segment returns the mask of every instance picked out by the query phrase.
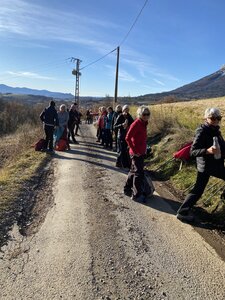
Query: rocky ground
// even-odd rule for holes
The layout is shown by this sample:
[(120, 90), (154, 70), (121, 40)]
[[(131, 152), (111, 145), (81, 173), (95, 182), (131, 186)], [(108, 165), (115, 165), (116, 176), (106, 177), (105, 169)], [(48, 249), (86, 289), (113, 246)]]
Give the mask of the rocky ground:
[[(209, 230), (203, 226), (194, 227), (180, 222), (175, 218), (176, 203), (173, 195), (161, 183), (155, 182), (157, 193), (145, 205), (132, 201), (121, 192), (126, 178), (126, 172), (115, 168), (115, 153), (102, 149), (95, 141), (93, 126), (83, 125), (82, 135), (79, 139), (80, 144), (72, 146), (72, 150), (64, 153), (58, 152), (46, 171), (46, 176), (32, 208), (32, 214), (27, 213), (25, 223), (14, 226), (9, 243), (1, 248), (0, 261), (0, 299), (76, 299), (80, 300), (111, 299), (206, 299), (224, 299), (225, 263), (212, 246), (220, 241), (208, 243), (207, 238), (211, 241)], [(29, 199), (33, 202), (33, 195)], [(223, 244), (220, 239), (221, 250)]]

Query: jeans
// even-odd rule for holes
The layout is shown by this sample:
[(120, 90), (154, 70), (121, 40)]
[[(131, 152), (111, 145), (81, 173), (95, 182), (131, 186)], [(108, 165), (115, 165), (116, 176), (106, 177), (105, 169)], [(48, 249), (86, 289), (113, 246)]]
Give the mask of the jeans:
[(136, 156), (131, 157), (131, 166), (130, 171), (129, 171), (127, 180), (125, 185), (124, 190), (129, 192), (132, 188), (133, 190), (133, 194), (136, 198), (137, 197), (141, 196), (143, 192), (142, 187), (144, 176), (144, 157), (143, 155), (138, 157)]

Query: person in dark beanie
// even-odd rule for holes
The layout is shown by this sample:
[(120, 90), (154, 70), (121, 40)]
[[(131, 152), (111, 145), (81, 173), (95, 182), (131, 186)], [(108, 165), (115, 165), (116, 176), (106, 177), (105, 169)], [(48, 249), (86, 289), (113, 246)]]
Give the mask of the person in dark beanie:
[(143, 196), (143, 191), (142, 187), (144, 178), (144, 159), (147, 149), (147, 129), (148, 121), (150, 117), (150, 111), (148, 107), (144, 105), (138, 108), (137, 113), (138, 118), (132, 123), (126, 135), (126, 141), (128, 145), (129, 149), (129, 153), (131, 158), (131, 166), (126, 183), (124, 187), (124, 194), (128, 196), (132, 196), (132, 200), (143, 202), (146, 202), (144, 194)]
[(53, 101), (51, 101), (48, 107), (44, 109), (40, 115), (40, 118), (44, 125), (45, 136), (46, 134), (44, 149), (42, 150), (49, 150), (50, 153), (54, 153), (53, 148), (53, 135), (55, 127), (58, 127), (59, 125), (58, 116), (57, 112), (55, 108), (55, 102)]
[[(190, 152), (191, 156), (196, 158), (197, 168), (197, 177), (196, 182), (193, 188), (186, 197), (183, 203), (180, 207), (177, 213), (177, 218), (182, 221), (190, 222), (194, 222), (194, 216), (192, 212), (192, 208), (201, 197), (209, 180), (210, 176), (213, 176), (225, 180), (225, 169), (224, 165), (225, 151), (225, 142), (221, 134), (219, 124), (222, 117), (219, 108), (208, 108), (205, 112), (205, 123), (200, 126), (196, 131), (196, 133)], [(224, 191), (223, 194), (224, 197)]]

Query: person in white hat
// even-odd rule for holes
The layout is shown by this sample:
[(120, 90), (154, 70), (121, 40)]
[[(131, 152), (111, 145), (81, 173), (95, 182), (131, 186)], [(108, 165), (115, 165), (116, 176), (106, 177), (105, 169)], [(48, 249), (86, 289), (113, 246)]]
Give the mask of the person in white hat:
[(120, 114), (115, 123), (114, 128), (118, 130), (118, 155), (117, 159), (116, 166), (120, 168), (130, 168), (131, 163), (130, 158), (128, 151), (128, 147), (127, 143), (125, 139), (127, 131), (128, 131), (130, 126), (133, 122), (133, 118), (132, 117), (129, 113), (129, 106), (125, 104), (122, 108), (122, 114)]
[(201, 197), (209, 180), (210, 176), (213, 176), (225, 180), (225, 169), (224, 165), (225, 151), (225, 142), (221, 134), (219, 125), (222, 118), (219, 108), (207, 108), (204, 115), (205, 123), (200, 126), (196, 131), (196, 134), (190, 152), (191, 156), (196, 158), (197, 168), (197, 177), (196, 182), (193, 188), (190, 192), (186, 197), (183, 203), (179, 209), (177, 213), (177, 218), (183, 221), (191, 222), (194, 221), (194, 216), (192, 212), (192, 208)]

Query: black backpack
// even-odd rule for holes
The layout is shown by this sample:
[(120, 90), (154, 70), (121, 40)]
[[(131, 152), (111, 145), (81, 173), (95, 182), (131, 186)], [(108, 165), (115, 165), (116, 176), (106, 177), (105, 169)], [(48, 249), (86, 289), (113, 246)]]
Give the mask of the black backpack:
[(153, 194), (155, 190), (154, 186), (150, 177), (145, 173), (144, 176), (142, 186), (142, 191), (144, 196), (147, 197), (151, 197)]

